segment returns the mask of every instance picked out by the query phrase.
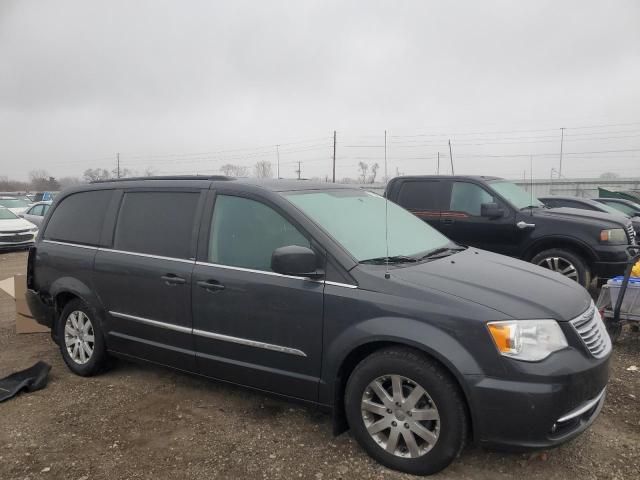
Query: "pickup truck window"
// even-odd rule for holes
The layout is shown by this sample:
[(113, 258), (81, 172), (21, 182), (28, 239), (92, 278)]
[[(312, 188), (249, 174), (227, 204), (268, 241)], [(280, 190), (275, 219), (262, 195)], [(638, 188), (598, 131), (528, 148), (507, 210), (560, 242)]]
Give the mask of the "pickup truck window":
[[(285, 193), (286, 198), (300, 209), (338, 242), (358, 261), (390, 256), (412, 256), (431, 251), (449, 244), (449, 239), (406, 210), (378, 195), (360, 190), (340, 190), (323, 191), (299, 191)], [(387, 211), (388, 217), (388, 253), (384, 219)]]
[(434, 181), (406, 181), (401, 184), (397, 203), (405, 208), (412, 210), (438, 210), (438, 182)]
[(452, 188), (450, 207), (450, 211), (455, 211), (464, 212), (473, 216), (480, 216), (481, 212), (481, 204), (486, 203), (491, 203), (495, 201), (493, 196), (488, 193), (485, 189), (476, 184), (465, 182), (454, 182)]
[(247, 268), (264, 271), (271, 271), (271, 259), (273, 251), (280, 247), (294, 245), (310, 247), (309, 241), (288, 221), (277, 212), (263, 203), (245, 198), (218, 194), (215, 204), (209, 244), (209, 261), (217, 264)]
[(490, 182), (490, 185), (494, 190), (505, 198), (515, 207), (520, 210), (530, 206), (535, 207), (544, 207), (544, 204), (537, 199), (537, 198), (518, 186), (510, 182), (504, 181)]

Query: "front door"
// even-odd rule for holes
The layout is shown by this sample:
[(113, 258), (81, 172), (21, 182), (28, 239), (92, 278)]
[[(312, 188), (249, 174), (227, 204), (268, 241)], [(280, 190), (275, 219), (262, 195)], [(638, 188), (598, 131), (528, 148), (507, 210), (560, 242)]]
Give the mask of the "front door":
[(289, 245), (312, 246), (309, 239), (283, 212), (259, 199), (228, 195), (216, 195), (211, 221), (203, 224), (208, 234), (202, 235), (192, 283), (193, 307), (193, 329), (198, 368), (204, 375), (308, 400), (316, 400), (321, 366), (323, 303), (324, 282), (274, 273), (270, 268), (272, 252), (279, 247)]
[[(448, 210), (441, 213), (441, 231), (455, 242), (507, 255), (517, 255), (515, 216), (511, 208), (483, 187), (475, 183), (464, 181), (452, 181), (451, 186), (450, 200)], [(499, 218), (489, 218), (481, 216), (481, 207), (482, 203), (496, 203), (504, 210), (504, 216)]]
[(197, 212), (201, 194), (199, 190), (186, 191), (170, 190), (124, 191), (115, 225), (112, 248), (101, 248), (96, 254), (94, 272), (95, 287), (107, 312), (105, 326), (109, 350), (190, 371), (195, 370), (195, 356), (193, 350), (191, 306), (191, 277), (195, 261), (195, 246), (198, 223)]

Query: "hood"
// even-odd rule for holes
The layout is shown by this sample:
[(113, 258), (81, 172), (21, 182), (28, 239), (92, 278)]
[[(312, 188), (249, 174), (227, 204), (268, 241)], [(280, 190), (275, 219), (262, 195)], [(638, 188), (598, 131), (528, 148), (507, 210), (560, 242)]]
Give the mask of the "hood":
[(591, 302), (591, 297), (583, 287), (559, 274), (520, 260), (469, 247), (464, 251), (444, 258), (414, 265), (404, 265), (392, 271), (392, 278), (397, 282), (427, 289), (441, 291), (496, 310), (516, 319), (540, 319), (549, 318), (561, 321), (568, 321), (578, 316), (588, 308)]
[(30, 222), (24, 219), (20, 218), (0, 220), (0, 232), (6, 233), (7, 232), (11, 232), (25, 230), (34, 228), (36, 226)]
[(625, 228), (629, 220), (609, 213), (564, 207), (546, 209), (540, 208), (531, 210), (534, 217), (548, 217), (563, 218), (567, 220), (578, 219), (582, 222), (591, 220), (595, 226), (602, 226), (604, 222), (607, 226), (613, 224), (621, 228)]
[(14, 208), (8, 208), (11, 212), (17, 215), (18, 215), (25, 212), (28, 208), (29, 207), (18, 207)]

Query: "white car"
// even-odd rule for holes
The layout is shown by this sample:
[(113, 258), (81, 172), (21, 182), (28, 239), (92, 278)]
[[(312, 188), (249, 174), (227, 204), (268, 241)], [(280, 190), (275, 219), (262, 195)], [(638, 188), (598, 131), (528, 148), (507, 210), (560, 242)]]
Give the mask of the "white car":
[(0, 207), (0, 249), (22, 248), (26, 248), (33, 245), (38, 231), (38, 227), (24, 219), (19, 217), (8, 208)]
[(32, 205), (23, 213), (19, 214), (19, 216), (40, 227), (43, 219), (48, 210), (52, 203), (52, 201), (44, 201), (42, 202), (38, 202)]
[(2, 196), (0, 199), (0, 207), (4, 207), (8, 209), (17, 215), (25, 212), (30, 205), (29, 202), (21, 198), (12, 197), (6, 196)]

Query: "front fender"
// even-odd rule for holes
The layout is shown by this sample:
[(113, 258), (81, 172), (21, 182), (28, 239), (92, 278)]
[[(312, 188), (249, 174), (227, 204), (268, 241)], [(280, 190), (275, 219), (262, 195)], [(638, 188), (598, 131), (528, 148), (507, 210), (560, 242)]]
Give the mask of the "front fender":
[(451, 334), (439, 328), (424, 322), (408, 318), (380, 317), (360, 322), (346, 329), (328, 345), (325, 356), (326, 360), (323, 370), (323, 385), (320, 390), (320, 403), (332, 404), (334, 400), (335, 381), (340, 375), (341, 367), (350, 353), (365, 345), (380, 342), (400, 344), (412, 347), (424, 352), (442, 363), (458, 381), (464, 390), (463, 375), (475, 375), (485, 373), (478, 362), (462, 344)]

